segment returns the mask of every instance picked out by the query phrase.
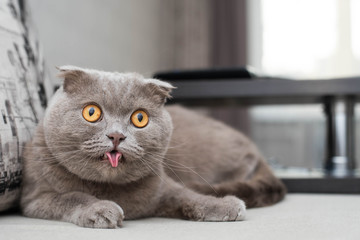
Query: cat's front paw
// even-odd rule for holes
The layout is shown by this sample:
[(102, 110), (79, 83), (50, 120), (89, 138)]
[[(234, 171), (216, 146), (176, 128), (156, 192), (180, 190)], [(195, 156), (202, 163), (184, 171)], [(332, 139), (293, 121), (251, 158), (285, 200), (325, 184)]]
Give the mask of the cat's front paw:
[(192, 206), (192, 209), (188, 208), (188, 215), (191, 220), (204, 221), (240, 221), (245, 219), (246, 213), (246, 209), (244, 201), (243, 201), (236, 197), (232, 196), (227, 196), (223, 198), (216, 198), (212, 197), (201, 203), (197, 206)]
[[(245, 219), (246, 215), (246, 207), (244, 201), (236, 197), (232, 196), (227, 196), (221, 199), (224, 203), (223, 203), (225, 207), (223, 210), (225, 213), (225, 215), (221, 221), (240, 221)], [(211, 217), (209, 219), (205, 219), (205, 221), (219, 221), (217, 220), (212, 220)]]
[(124, 213), (121, 207), (114, 202), (105, 200), (101, 200), (94, 203), (88, 206), (81, 214), (79, 218), (78, 225), (83, 227), (96, 228), (115, 228), (120, 227), (124, 218)]

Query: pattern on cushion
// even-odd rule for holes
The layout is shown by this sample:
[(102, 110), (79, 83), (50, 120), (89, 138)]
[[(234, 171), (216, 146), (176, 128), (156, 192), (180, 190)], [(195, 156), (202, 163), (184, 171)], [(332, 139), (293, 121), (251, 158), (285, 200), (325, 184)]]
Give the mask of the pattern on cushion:
[(12, 0), (1, 0), (0, 3), (0, 211), (8, 209), (15, 206), (19, 197), (22, 172), (22, 163), (21, 154), (27, 140), (29, 140), (39, 120), (42, 116), (47, 103), (48, 95), (52, 93), (52, 85), (46, 76), (43, 58), (40, 53), (39, 44), (34, 35), (30, 20), (25, 10), (24, 1)]

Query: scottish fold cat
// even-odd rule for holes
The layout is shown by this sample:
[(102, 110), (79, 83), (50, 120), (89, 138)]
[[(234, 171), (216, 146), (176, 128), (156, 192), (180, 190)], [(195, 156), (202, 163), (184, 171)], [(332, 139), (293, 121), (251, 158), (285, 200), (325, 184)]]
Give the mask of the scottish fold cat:
[(285, 187), (272, 173), (254, 144), (242, 134), (224, 124), (179, 106), (163, 106), (174, 87), (168, 83), (154, 79), (146, 79), (142, 76), (134, 73), (126, 73), (106, 72), (69, 66), (60, 67), (60, 75), (64, 80), (63, 85), (56, 93), (50, 103), (43, 119), (39, 125), (32, 141), (27, 144), (24, 153), (24, 174), (21, 204), (23, 214), (29, 217), (60, 220), (70, 222), (83, 227), (102, 228), (115, 228), (122, 225), (123, 220), (157, 216), (187, 219), (197, 221), (236, 221), (245, 219), (246, 207), (258, 207), (274, 204), (284, 197)]

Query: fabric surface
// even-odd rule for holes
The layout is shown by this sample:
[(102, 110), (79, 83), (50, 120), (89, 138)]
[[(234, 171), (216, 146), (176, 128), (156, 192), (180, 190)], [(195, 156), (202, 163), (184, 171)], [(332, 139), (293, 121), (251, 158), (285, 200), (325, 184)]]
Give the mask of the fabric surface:
[(360, 239), (360, 195), (327, 195), (305, 194), (289, 194), (284, 201), (274, 206), (248, 210), (247, 220), (240, 222), (193, 222), (184, 220), (160, 218), (153, 218), (129, 221), (125, 221), (123, 227), (119, 229), (85, 229), (69, 223), (26, 218), (18, 214), (0, 215), (0, 239), (34, 239), (38, 240), (61, 239), (84, 239), (93, 240), (105, 239), (109, 240), (114, 239), (152, 239), (156, 240), (197, 239), (215, 240), (224, 239), (264, 239), (268, 240), (275, 239), (319, 239), (339, 239), (356, 240)]
[(0, 115), (0, 211), (5, 210), (12, 207), (18, 199), (22, 170), (22, 164), (21, 155), (25, 142), (31, 138), (31, 135), (42, 115), (47, 102), (47, 97), (46, 93), (50, 94), (52, 91), (52, 85), (46, 76), (44, 69), (44, 62), (40, 53), (38, 42), (35, 40), (33, 30), (24, 5), (22, 0), (2, 0), (0, 3)]

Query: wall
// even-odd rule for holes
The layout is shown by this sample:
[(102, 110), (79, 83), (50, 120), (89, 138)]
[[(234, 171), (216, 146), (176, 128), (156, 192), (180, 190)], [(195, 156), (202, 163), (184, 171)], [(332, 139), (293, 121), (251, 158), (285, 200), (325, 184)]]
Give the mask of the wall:
[(211, 63), (209, 58), (211, 45), (210, 35), (211, 1), (203, 0), (196, 1), (188, 0), (181, 1), (171, 0), (106, 0), (102, 1), (94, 0), (63, 0), (59, 1), (37, 0), (29, 0), (30, 9), (42, 44), (52, 77), (56, 74), (55, 66), (69, 64), (112, 71), (136, 71), (150, 77), (155, 71), (179, 68), (185, 68), (208, 67)]
[(159, 62), (156, 56), (159, 51), (159, 33), (160, 29), (157, 16), (160, 12), (159, 5), (162, 0), (153, 0), (143, 1), (139, 0), (125, 1), (110, 0), (105, 1), (91, 0), (64, 0), (58, 1), (36, 0), (30, 0), (29, 3), (33, 18), (38, 30), (39, 37), (42, 42), (49, 69), (54, 77), (56, 71), (55, 66), (69, 64), (112, 71), (137, 71), (149, 76), (159, 68)]

